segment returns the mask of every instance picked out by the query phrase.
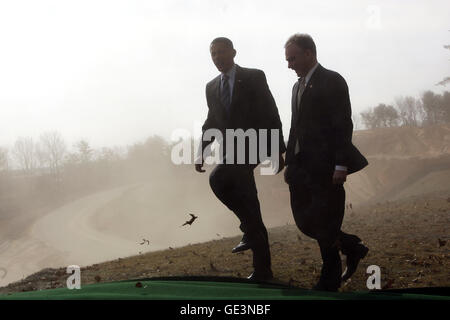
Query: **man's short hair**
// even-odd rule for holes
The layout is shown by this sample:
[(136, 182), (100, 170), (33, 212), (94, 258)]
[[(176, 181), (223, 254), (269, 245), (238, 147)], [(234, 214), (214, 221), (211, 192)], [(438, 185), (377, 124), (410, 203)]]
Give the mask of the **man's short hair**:
[(234, 49), (233, 44), (231, 40), (225, 37), (220, 37), (216, 38), (211, 42), (210, 47), (215, 44), (218, 43), (223, 43), (229, 48)]
[(284, 47), (285, 48), (291, 44), (295, 44), (296, 45), (304, 50), (308, 49), (312, 51), (315, 56), (316, 56), (316, 47), (314, 42), (311, 36), (307, 34), (302, 34), (299, 33), (292, 35), (287, 41)]

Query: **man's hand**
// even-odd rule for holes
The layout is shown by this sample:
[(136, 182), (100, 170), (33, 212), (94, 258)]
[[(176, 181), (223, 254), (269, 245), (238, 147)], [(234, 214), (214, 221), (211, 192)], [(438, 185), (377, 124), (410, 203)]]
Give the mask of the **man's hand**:
[(196, 171), (201, 173), (206, 171), (202, 168), (203, 166), (203, 160), (202, 163), (197, 164), (196, 162), (195, 167), (195, 169)]
[(284, 176), (284, 181), (288, 184), (289, 184), (288, 180), (289, 182), (288, 173), (289, 175), (288, 170), (289, 170), (287, 164), (285, 167)]
[(345, 170), (335, 170), (333, 176), (333, 184), (342, 184), (346, 181), (347, 171)]
[(277, 173), (277, 174), (281, 172), (284, 168), (285, 166), (285, 162), (282, 154), (280, 154), (279, 157), (279, 167)]

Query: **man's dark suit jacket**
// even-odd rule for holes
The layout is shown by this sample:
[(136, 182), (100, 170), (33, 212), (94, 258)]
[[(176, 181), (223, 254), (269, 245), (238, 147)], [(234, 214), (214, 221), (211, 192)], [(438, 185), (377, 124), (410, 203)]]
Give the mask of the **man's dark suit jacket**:
[[(224, 139), (221, 144), (223, 146), (224, 154), (226, 154), (226, 129), (242, 129), (245, 131), (252, 128), (256, 130), (258, 135), (258, 129), (279, 129), (279, 148), (278, 152), (281, 154), (285, 152), (286, 148), (283, 137), (282, 126), (276, 104), (268, 86), (264, 72), (257, 69), (244, 68), (236, 65), (236, 71), (231, 104), (228, 113), (222, 103), (220, 98), (221, 78), (220, 74), (206, 85), (206, 94), (207, 104), (209, 109), (207, 118), (202, 127), (202, 131), (213, 128), (221, 131)], [(268, 130), (268, 145), (269, 155), (272, 152), (270, 142), (270, 130)], [(246, 143), (246, 163), (248, 163), (249, 145), (250, 144)], [(202, 141), (202, 152), (210, 142)], [(237, 163), (236, 145), (234, 156), (234, 163)], [(262, 162), (258, 155), (257, 163)]]
[[(348, 174), (358, 171), (365, 167), (368, 163), (366, 159), (352, 143), (352, 136), (353, 126), (351, 118), (351, 107), (348, 88), (344, 78), (336, 72), (326, 69), (319, 64), (306, 86), (301, 98), (299, 112), (297, 112), (297, 96), (299, 81), (294, 85), (292, 95), (292, 113), (291, 126), (286, 155), (286, 165), (299, 161), (301, 166), (312, 176), (329, 176), (333, 174), (336, 165), (347, 166)], [(295, 145), (298, 138), (301, 153), (295, 155)]]

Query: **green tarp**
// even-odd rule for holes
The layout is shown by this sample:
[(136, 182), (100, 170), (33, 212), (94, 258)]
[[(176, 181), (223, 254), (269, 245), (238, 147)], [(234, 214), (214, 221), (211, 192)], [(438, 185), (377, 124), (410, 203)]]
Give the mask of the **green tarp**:
[[(74, 299), (91, 300), (103, 299), (128, 300), (140, 300), (144, 299), (153, 300), (406, 300), (415, 299), (450, 300), (447, 288), (440, 288), (446, 291), (445, 295), (430, 294), (416, 293), (399, 290), (395, 292), (384, 291), (329, 293), (291, 287), (282, 284), (270, 283), (258, 284), (239, 279), (198, 278), (167, 278), (143, 279), (85, 285), (81, 284), (81, 289), (70, 290), (66, 288), (6, 294), (0, 295), (0, 300), (70, 300)], [(431, 292), (439, 292), (435, 290)]]

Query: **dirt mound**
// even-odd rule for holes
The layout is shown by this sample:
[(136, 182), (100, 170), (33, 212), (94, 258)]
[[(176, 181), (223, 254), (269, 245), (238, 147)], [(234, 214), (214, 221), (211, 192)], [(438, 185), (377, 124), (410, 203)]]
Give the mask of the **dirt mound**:
[[(5, 285), (46, 267), (56, 268), (61, 266), (75, 264), (82, 266), (117, 258), (171, 247), (175, 248), (191, 243), (203, 242), (241, 234), (236, 217), (213, 195), (208, 183), (208, 174), (212, 168), (208, 167), (208, 173), (201, 175), (195, 173), (192, 167), (177, 171), (177, 182), (170, 179), (154, 181), (144, 181), (138, 185), (115, 190), (108, 190), (82, 198), (36, 218), (25, 228), (13, 228), (15, 219), (7, 219), (2, 227), (18, 236), (1, 239), (0, 250), (1, 266), (9, 271), (0, 281), (0, 285)], [(379, 202), (405, 199), (413, 195), (420, 196), (425, 194), (450, 193), (450, 125), (420, 128), (389, 128), (354, 132), (354, 142), (369, 160), (369, 166), (360, 172), (350, 175), (346, 184), (347, 202), (354, 206), (375, 204)], [(290, 207), (289, 191), (282, 174), (275, 176), (260, 176), (255, 172), (263, 218), (267, 227), (271, 228), (294, 223)], [(192, 225), (181, 228), (181, 224), (189, 217), (189, 212), (200, 216)], [(25, 221), (30, 221), (31, 213), (18, 217)], [(149, 244), (141, 245), (142, 238), (149, 239)]]
[(432, 158), (450, 154), (450, 124), (422, 127), (400, 127), (355, 131), (353, 137), (353, 142), (365, 156), (370, 158), (385, 159), (395, 158), (399, 159), (418, 158)]
[[(386, 200), (391, 200), (418, 194), (446, 190), (450, 190), (450, 179), (443, 179), (441, 175), (450, 170), (450, 124), (419, 128), (415, 127), (400, 127), (358, 131), (354, 133), (353, 142), (367, 158), (370, 165), (362, 171), (350, 176), (347, 186), (348, 194), (348, 201), (359, 203), (376, 202)], [(426, 186), (421, 193), (420, 185)]]
[[(366, 258), (362, 260), (356, 273), (340, 290), (344, 291), (366, 291), (367, 266), (376, 265), (381, 268), (381, 287), (386, 288), (401, 288), (450, 286), (450, 235), (448, 227), (450, 220), (450, 193), (441, 195), (414, 197), (393, 202), (386, 202), (370, 206), (356, 207), (347, 211), (343, 226), (344, 231), (359, 235), (370, 249)], [(92, 265), (81, 268), (81, 285), (93, 283), (166, 276), (222, 276), (247, 277), (252, 271), (252, 255), (248, 251), (236, 254), (231, 254), (231, 248), (238, 243), (241, 237), (231, 237), (207, 242), (133, 256)], [(268, 229), (272, 255), (272, 266), (275, 277), (282, 281), (299, 287), (310, 288), (314, 285), (320, 275), (321, 261), (319, 249), (316, 241), (300, 233), (294, 224)], [(0, 294), (4, 293), (65, 287), (68, 275), (63, 267), (58, 269), (45, 269), (26, 278), (0, 289)]]

